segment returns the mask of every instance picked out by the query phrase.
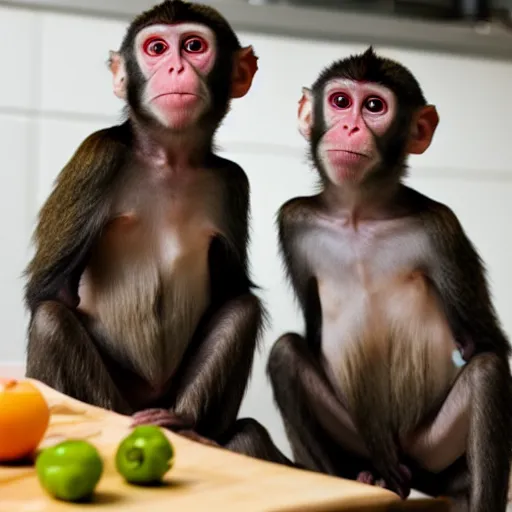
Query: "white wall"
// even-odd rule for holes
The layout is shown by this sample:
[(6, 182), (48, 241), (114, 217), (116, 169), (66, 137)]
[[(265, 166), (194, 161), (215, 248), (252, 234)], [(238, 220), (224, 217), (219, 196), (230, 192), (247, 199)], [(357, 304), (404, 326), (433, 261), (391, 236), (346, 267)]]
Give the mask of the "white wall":
[[(0, 60), (3, 71), (0, 83), (0, 176), (4, 184), (0, 189), (0, 229), (3, 249), (0, 270), (0, 369), (5, 373), (7, 363), (24, 363), (26, 316), (22, 304), (22, 282), (19, 277), (30, 255), (29, 242), (37, 210), (51, 189), (53, 180), (84, 137), (92, 131), (119, 120), (120, 104), (111, 91), (111, 79), (105, 63), (110, 49), (116, 49), (124, 33), (124, 23), (95, 19), (0, 8)], [(506, 331), (512, 335), (512, 241), (509, 224), (512, 214), (512, 103), (510, 99), (512, 65), (393, 49), (377, 48), (389, 56), (398, 58), (417, 75), (429, 100), (437, 104), (442, 120), (429, 153), (412, 159), (410, 183), (425, 193), (451, 205), (487, 262), (494, 297)], [(361, 50), (364, 46), (285, 39), (242, 33), (242, 42), (254, 45), (260, 59), (253, 90), (246, 98), (234, 102), (232, 111), (219, 133), (218, 141), (225, 155), (238, 161), (248, 173), (252, 188), (252, 232), (251, 255), (254, 278), (263, 288), (262, 294), (272, 316), (272, 324), (265, 337), (264, 349), (256, 361), (252, 382), (241, 412), (255, 417), (267, 425), (279, 446), (287, 448), (280, 421), (273, 406), (264, 368), (269, 346), (285, 330), (302, 328), (302, 322), (283, 277), (276, 249), (275, 214), (280, 204), (294, 195), (310, 193), (314, 177), (305, 162), (305, 146), (296, 129), (296, 111), (302, 85), (309, 85), (323, 66), (349, 53)]]

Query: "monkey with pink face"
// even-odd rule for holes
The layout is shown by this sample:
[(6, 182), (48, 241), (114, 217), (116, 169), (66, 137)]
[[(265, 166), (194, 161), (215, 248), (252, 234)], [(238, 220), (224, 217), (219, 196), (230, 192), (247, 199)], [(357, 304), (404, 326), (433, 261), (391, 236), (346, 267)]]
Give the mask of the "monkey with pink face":
[(482, 260), (451, 209), (402, 184), (408, 154), (421, 154), (428, 149), (439, 121), (436, 108), (428, 104), (416, 79), (403, 65), (379, 56), (370, 48), (365, 53), (340, 60), (323, 71), (311, 89), (305, 89), (299, 107), (299, 129), (309, 143), (312, 162), (319, 174), (321, 191), (316, 195), (291, 199), (281, 207), (278, 217), (279, 242), (287, 273), (305, 318), (305, 334), (285, 333), (271, 349), (268, 365), (275, 400), (283, 418), (296, 463), (310, 469), (387, 487), (406, 497), (412, 487), (426, 493), (453, 497), (456, 511), (505, 512), (512, 448), (512, 381), (509, 367), (510, 345), (492, 304)]
[(168, 0), (137, 16), (128, 28), (119, 52), (113, 52), (110, 59), (115, 94), (126, 101), (126, 120), (120, 124), (93, 133), (80, 146), (59, 175), (51, 195), (41, 209), (35, 236), (35, 254), (27, 269), (26, 301), (30, 310), (26, 374), (84, 402), (134, 416), (134, 425), (148, 423), (164, 426), (203, 442), (218, 444), (249, 455), (287, 462), (274, 446), (263, 426), (249, 418), (237, 420), (263, 323), (264, 310), (250, 279), (248, 257), (250, 191), (247, 177), (240, 165), (216, 155), (212, 149), (215, 132), (228, 110), (231, 99), (246, 96), (258, 66), (252, 47), (243, 47), (227, 21), (212, 7), (178, 0)]

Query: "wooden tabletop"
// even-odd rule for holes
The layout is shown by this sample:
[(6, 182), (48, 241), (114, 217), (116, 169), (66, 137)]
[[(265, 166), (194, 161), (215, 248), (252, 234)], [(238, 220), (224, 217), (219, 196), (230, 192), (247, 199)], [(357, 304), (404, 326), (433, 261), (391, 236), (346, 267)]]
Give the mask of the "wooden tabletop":
[(377, 512), (405, 510), (428, 511), (449, 511), (448, 502), (441, 500), (409, 500), (402, 502), (393, 492), (351, 481), (264, 462), (217, 448), (204, 446), (167, 431), (166, 434), (175, 447), (175, 465), (165, 476), (165, 485), (157, 488), (136, 487), (125, 483), (115, 470), (113, 460), (118, 443), (130, 430), (130, 418), (88, 405), (61, 394), (37, 381), (33, 381), (45, 395), (52, 412), (50, 425), (41, 446), (48, 446), (66, 438), (84, 438), (96, 446), (102, 455), (105, 463), (104, 473), (97, 488), (92, 503), (80, 505), (57, 501), (48, 496), (39, 485), (33, 466), (17, 467), (0, 466), (0, 512), (27, 512), (66, 511), (95, 508), (107, 510), (157, 512), (163, 511), (204, 512), (211, 511), (234, 512), (350, 511)]

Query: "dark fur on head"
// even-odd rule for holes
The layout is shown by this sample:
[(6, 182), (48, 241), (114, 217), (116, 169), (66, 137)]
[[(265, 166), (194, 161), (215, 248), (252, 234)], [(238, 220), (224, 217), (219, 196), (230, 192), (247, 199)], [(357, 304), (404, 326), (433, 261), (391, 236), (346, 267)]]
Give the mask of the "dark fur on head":
[(201, 23), (211, 28), (217, 36), (218, 44), (227, 50), (234, 51), (241, 48), (238, 38), (227, 21), (218, 11), (211, 7), (205, 5), (192, 3), (179, 0), (165, 0), (165, 1), (138, 15), (133, 21), (127, 31), (121, 46), (121, 53), (126, 57), (132, 48), (133, 42), (137, 33), (144, 28), (156, 23), (175, 23), (186, 22)]
[(214, 107), (197, 123), (213, 130), (218, 126), (228, 111), (229, 105), (229, 80), (231, 76), (233, 65), (233, 57), (236, 51), (242, 48), (235, 33), (225, 18), (214, 8), (200, 4), (195, 4), (180, 0), (167, 0), (144, 12), (135, 18), (128, 28), (120, 48), (120, 52), (125, 62), (128, 79), (127, 97), (129, 106), (148, 122), (150, 121), (142, 110), (140, 102), (140, 94), (145, 80), (136, 62), (134, 51), (134, 41), (138, 32), (148, 26), (155, 24), (170, 24), (186, 22), (200, 23), (212, 29), (216, 37), (217, 49), (217, 56), (215, 64), (207, 79), (208, 84), (213, 96)]
[(379, 170), (371, 175), (373, 180), (393, 173), (402, 178), (406, 171), (406, 155), (405, 151), (408, 135), (408, 130), (416, 110), (428, 104), (417, 80), (407, 68), (398, 62), (377, 55), (371, 46), (363, 53), (347, 57), (333, 63), (322, 71), (312, 87), (314, 102), (313, 116), (314, 120), (310, 144), (311, 158), (316, 168), (320, 170), (322, 182), (325, 178), (317, 152), (317, 146), (326, 129), (323, 108), (323, 95), (326, 84), (330, 81), (338, 78), (364, 82), (372, 82), (389, 88), (395, 95), (397, 99), (397, 110), (396, 117), (385, 137), (375, 137), (377, 145), (383, 160)]
[(335, 78), (345, 78), (356, 81), (365, 82), (372, 82), (386, 87), (393, 91), (398, 98), (401, 105), (406, 105), (410, 108), (418, 108), (426, 105), (426, 100), (418, 82), (411, 72), (403, 65), (395, 61), (377, 55), (371, 46), (364, 53), (357, 55), (352, 55), (344, 59), (335, 62), (323, 70), (313, 85), (312, 89), (315, 95), (321, 91), (327, 82)]

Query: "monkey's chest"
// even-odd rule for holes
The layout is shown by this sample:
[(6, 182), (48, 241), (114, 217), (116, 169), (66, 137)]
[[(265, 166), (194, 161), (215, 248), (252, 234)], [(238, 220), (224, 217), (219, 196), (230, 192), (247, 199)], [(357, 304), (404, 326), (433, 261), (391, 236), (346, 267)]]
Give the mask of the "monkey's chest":
[(188, 283), (190, 293), (201, 283), (208, 281), (208, 253), (212, 238), (220, 231), (204, 211), (189, 212), (177, 211), (180, 207), (173, 205), (156, 205), (145, 210), (132, 209), (120, 212), (111, 218), (94, 250), (86, 271), (87, 278), (82, 289), (97, 297), (106, 294), (131, 294), (135, 297), (144, 293), (142, 288), (161, 297), (167, 293), (172, 293), (172, 288)]
[(207, 211), (199, 205), (174, 204), (157, 199), (146, 208), (132, 208), (121, 211), (111, 219), (94, 251), (81, 283), (80, 292), (82, 301), (81, 308), (91, 316), (107, 350), (117, 359), (158, 388), (164, 385), (176, 370), (210, 300), (210, 281), (208, 254), (211, 241), (218, 231)]
[(322, 249), (314, 261), (322, 318), (322, 351), (327, 372), (341, 396), (372, 375), (380, 375), (381, 382), (375, 384), (375, 392), (390, 393), (383, 399), (417, 410), (420, 415), (446, 393), (458, 371), (453, 359), (456, 348), (451, 331), (435, 293), (422, 269), (427, 248), (423, 240), (414, 235), (397, 233), (392, 240), (366, 239), (341, 239), (336, 242), (325, 240)]

